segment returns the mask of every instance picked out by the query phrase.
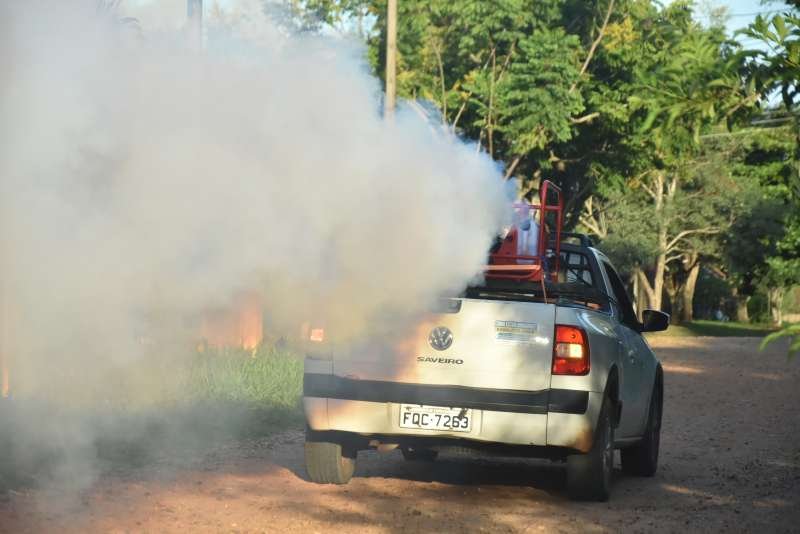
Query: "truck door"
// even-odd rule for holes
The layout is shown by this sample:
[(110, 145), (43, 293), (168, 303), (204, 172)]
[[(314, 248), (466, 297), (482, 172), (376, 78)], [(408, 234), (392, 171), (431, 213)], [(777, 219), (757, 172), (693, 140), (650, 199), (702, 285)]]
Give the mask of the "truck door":
[(626, 290), (619, 276), (609, 262), (603, 261), (603, 267), (608, 277), (610, 294), (616, 300), (612, 304), (615, 317), (618, 321), (616, 329), (621, 346), (620, 362), (621, 366), (620, 395), (623, 403), (620, 424), (617, 432), (619, 437), (629, 437), (641, 435), (643, 419), (646, 412), (647, 396), (647, 389), (644, 385), (645, 380), (644, 361), (639, 342), (640, 334), (634, 329), (638, 322)]

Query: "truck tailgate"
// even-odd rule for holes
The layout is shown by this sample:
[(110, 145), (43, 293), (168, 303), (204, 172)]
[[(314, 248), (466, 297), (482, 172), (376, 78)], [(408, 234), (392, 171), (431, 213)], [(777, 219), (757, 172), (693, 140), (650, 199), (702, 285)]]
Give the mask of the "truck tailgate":
[(333, 357), (333, 374), (342, 377), (370, 381), (459, 386), (470, 388), (527, 391), (540, 391), (549, 388), (550, 382), (555, 311), (555, 306), (550, 304), (472, 299), (459, 299), (451, 312), (431, 315), (401, 337), (402, 341), (390, 344), (374, 341), (335, 351)]

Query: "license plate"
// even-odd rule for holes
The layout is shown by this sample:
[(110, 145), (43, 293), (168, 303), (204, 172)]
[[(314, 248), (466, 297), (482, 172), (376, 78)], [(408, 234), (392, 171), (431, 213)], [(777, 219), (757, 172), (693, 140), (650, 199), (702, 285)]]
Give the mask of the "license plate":
[(467, 432), (471, 430), (471, 409), (442, 407), (419, 405), (401, 404), (399, 425), (402, 428)]

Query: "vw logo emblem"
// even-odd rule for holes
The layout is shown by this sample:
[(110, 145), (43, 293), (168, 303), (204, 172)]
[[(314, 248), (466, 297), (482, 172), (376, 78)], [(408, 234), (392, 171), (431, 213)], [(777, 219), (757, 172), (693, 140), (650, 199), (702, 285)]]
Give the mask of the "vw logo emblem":
[(430, 346), (436, 350), (442, 351), (447, 349), (452, 345), (453, 339), (453, 333), (446, 327), (440, 326), (433, 329), (430, 333), (428, 339)]

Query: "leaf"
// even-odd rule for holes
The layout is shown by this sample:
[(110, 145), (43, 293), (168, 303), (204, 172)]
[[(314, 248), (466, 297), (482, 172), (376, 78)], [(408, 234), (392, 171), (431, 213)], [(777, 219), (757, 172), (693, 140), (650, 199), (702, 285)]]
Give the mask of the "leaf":
[(764, 34), (767, 30), (767, 23), (763, 16), (759, 14), (753, 22), (750, 27), (754, 34)]
[(788, 35), (788, 31), (786, 25), (782, 16), (776, 15), (772, 20), (772, 24), (776, 31), (780, 39), (780, 43), (784, 41)]
[(661, 110), (657, 109), (651, 109), (648, 114), (640, 129), (643, 132), (649, 130), (652, 126), (655, 121), (661, 113)]
[(795, 324), (768, 335), (763, 339), (760, 345), (759, 350), (763, 351), (766, 347), (768, 345), (776, 340), (784, 337), (795, 336), (795, 339), (790, 347), (790, 354), (799, 350), (800, 350), (800, 324)]

